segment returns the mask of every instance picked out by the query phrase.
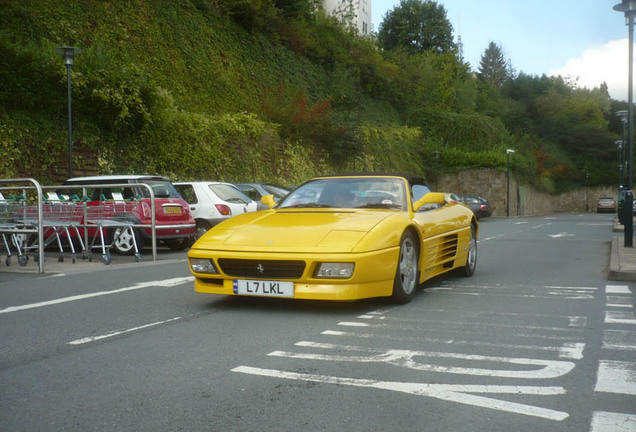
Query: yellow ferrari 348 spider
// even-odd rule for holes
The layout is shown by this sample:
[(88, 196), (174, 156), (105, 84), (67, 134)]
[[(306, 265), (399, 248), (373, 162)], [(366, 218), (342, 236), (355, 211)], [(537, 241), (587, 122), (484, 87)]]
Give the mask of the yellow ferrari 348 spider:
[(234, 216), (211, 229), (194, 244), (188, 253), (189, 265), (195, 279), (195, 290), (202, 293), (326, 300), (350, 300), (374, 297), (391, 297), (396, 302), (405, 303), (411, 300), (418, 285), (433, 277), (452, 270), (469, 277), (476, 269), (478, 224), (473, 212), (462, 204), (447, 201), (446, 194), (431, 192), (421, 177), (389, 174), (356, 174), (318, 177), (302, 185), (277, 203), (270, 201), (271, 209)]

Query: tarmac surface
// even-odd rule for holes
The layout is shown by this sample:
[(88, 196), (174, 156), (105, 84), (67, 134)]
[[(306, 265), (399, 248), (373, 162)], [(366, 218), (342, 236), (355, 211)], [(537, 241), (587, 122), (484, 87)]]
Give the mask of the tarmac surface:
[[(88, 272), (104, 270), (115, 267), (120, 268), (124, 266), (148, 266), (165, 264), (167, 262), (185, 261), (187, 257), (187, 251), (172, 251), (166, 248), (157, 248), (156, 260), (153, 260), (152, 249), (145, 249), (141, 255), (141, 261), (137, 261), (134, 256), (122, 256), (115, 254), (110, 255), (111, 262), (107, 264), (103, 263), (101, 253), (93, 253), (92, 260), (78, 254), (74, 263), (70, 253), (65, 253), (63, 261), (59, 261), (60, 255), (59, 251), (45, 250), (44, 275), (60, 275), (77, 272)], [(610, 263), (608, 274), (608, 280), (621, 281), (636, 281), (636, 244), (632, 247), (624, 247), (624, 236), (618, 235), (625, 230), (616, 218), (613, 227), (613, 232), (618, 233), (611, 239)], [(10, 260), (10, 265), (6, 265), (7, 256), (5, 252), (0, 257), (0, 282), (16, 279), (22, 279), (40, 275), (38, 264), (31, 255), (25, 266), (21, 266), (18, 261), (18, 257), (14, 254)], [(1, 248), (0, 252), (4, 252)]]

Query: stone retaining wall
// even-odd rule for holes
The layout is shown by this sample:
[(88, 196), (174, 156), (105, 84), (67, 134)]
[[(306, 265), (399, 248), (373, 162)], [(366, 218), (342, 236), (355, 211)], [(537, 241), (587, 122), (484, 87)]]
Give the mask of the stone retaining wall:
[[(602, 197), (612, 197), (618, 199), (618, 187), (598, 187), (582, 188), (562, 194), (554, 195), (541, 192), (529, 185), (518, 182), (515, 176), (511, 172), (509, 193), (510, 199), (509, 216), (516, 216), (546, 214), (560, 212), (595, 212), (598, 199)], [(450, 192), (462, 195), (481, 195), (485, 197), (491, 202), (493, 209), (493, 216), (506, 216), (507, 181), (505, 171), (489, 170), (476, 170), (459, 172), (441, 175), (437, 180), (430, 183), (433, 190), (441, 192)]]

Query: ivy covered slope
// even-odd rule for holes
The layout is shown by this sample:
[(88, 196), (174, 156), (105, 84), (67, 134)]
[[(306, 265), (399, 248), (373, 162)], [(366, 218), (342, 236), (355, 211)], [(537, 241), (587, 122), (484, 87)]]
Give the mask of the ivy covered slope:
[(615, 151), (612, 140), (619, 138), (619, 124), (608, 124), (614, 110), (606, 91), (581, 89), (563, 79), (520, 75), (508, 76), (505, 82), (493, 82), (473, 73), (452, 49), (411, 51), (400, 48), (382, 49), (374, 39), (357, 37), (354, 31), (324, 14), (314, 0), (138, 0), (116, 1), (92, 0), (3, 0), (0, 19), (0, 178), (33, 177), (46, 184), (64, 180), (68, 156), (66, 69), (56, 49), (64, 44), (82, 49), (72, 69), (73, 111), (73, 143), (75, 174), (144, 173), (168, 175), (175, 180), (200, 179), (235, 181), (255, 180), (297, 184), (314, 175), (339, 171), (370, 170), (416, 172), (432, 178), (441, 171), (480, 168), (505, 169), (507, 147), (516, 149), (513, 165), (516, 173), (548, 190), (581, 184), (589, 173), (590, 185), (614, 182)]

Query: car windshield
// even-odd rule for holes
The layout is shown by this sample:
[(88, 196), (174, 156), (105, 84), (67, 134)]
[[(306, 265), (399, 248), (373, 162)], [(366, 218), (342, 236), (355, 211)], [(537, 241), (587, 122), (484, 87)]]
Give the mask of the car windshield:
[(279, 199), (284, 197), (290, 192), (286, 189), (282, 188), (276, 186), (265, 184), (261, 186), (269, 193), (273, 195), (277, 199)]
[(406, 198), (404, 181), (397, 178), (369, 177), (358, 177), (356, 178), (335, 178), (319, 179), (306, 183), (292, 192), (280, 203), (279, 208), (358, 208), (395, 209), (406, 210)]
[[(182, 198), (173, 185), (170, 181), (160, 180), (147, 180), (145, 179), (138, 182), (146, 184), (152, 188), (155, 198)], [(141, 193), (142, 197), (149, 198), (149, 194), (146, 188), (139, 188)]]
[(210, 184), (209, 187), (221, 200), (232, 203), (237, 203), (246, 204), (252, 200), (235, 187), (227, 184)]

